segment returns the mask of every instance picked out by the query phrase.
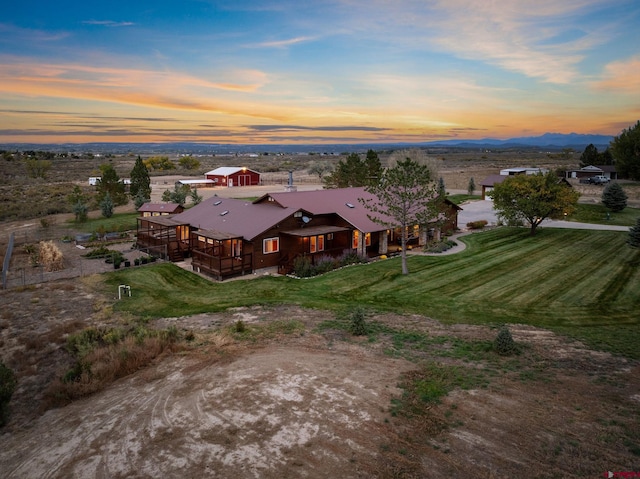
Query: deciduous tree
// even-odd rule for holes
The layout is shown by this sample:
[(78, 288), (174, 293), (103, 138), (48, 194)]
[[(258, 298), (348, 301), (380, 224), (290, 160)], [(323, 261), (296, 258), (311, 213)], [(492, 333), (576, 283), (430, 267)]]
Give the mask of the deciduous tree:
[(530, 234), (533, 236), (541, 222), (546, 219), (561, 219), (573, 212), (578, 201), (579, 195), (575, 190), (561, 181), (552, 171), (545, 174), (508, 176), (502, 183), (495, 184), (493, 191), (489, 194), (494, 202), (494, 206), (500, 218), (509, 223), (526, 221), (530, 226)]
[(395, 166), (384, 171), (379, 181), (366, 187), (366, 191), (372, 194), (373, 198), (361, 201), (366, 208), (372, 213), (368, 215), (371, 220), (389, 228), (401, 227), (401, 240), (402, 275), (409, 274), (406, 255), (407, 247), (407, 228), (416, 224), (425, 225), (437, 219), (439, 199), (435, 182), (428, 166), (419, 163), (407, 157), (403, 160), (397, 162)]

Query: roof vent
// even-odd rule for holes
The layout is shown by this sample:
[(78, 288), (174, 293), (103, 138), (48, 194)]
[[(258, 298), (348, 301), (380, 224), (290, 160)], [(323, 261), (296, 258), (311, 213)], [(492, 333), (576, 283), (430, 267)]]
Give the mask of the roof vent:
[(355, 208), (355, 206), (353, 204), (349, 203), (345, 203), (345, 205), (349, 208)]
[(213, 203), (216, 207), (217, 206), (219, 205), (223, 202), (221, 200), (218, 200)]
[(220, 216), (222, 216), (226, 215), (230, 212), (227, 210), (226, 210), (222, 212), (221, 211)]

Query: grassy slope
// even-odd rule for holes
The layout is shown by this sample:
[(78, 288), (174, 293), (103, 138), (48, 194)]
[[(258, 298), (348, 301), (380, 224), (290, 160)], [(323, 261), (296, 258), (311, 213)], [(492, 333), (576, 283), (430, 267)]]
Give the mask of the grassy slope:
[(362, 266), (351, 267), (309, 280), (267, 277), (254, 280), (213, 283), (168, 264), (110, 273), (104, 277), (109, 291), (117, 291), (117, 284), (131, 284), (133, 297), (116, 306), (146, 316), (177, 316), (224, 309), (234, 306), (257, 304), (291, 303), (337, 311), (359, 305), (377, 310), (423, 314), (446, 322), (491, 324), (524, 323), (552, 329), (585, 341), (594, 347), (638, 358), (640, 354), (634, 342), (640, 332), (640, 251), (631, 250), (625, 244), (627, 233), (560, 229), (541, 229), (533, 239), (523, 230), (502, 228), (465, 237), (468, 247), (463, 253), (447, 256), (412, 256), (409, 260), (410, 276), (401, 276), (399, 259), (390, 259)]

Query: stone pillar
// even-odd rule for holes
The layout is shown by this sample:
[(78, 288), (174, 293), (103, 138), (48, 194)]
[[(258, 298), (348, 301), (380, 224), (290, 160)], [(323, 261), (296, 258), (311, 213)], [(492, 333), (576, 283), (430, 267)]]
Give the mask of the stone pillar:
[(379, 232), (379, 247), (378, 254), (382, 255), (383, 254), (387, 254), (388, 250), (388, 234), (386, 230)]

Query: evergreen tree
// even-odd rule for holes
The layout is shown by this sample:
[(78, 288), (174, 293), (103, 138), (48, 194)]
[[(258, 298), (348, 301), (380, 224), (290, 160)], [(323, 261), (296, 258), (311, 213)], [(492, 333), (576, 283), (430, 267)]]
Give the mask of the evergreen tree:
[(188, 186), (184, 185), (176, 185), (173, 191), (166, 189), (162, 196), (162, 201), (176, 203), (180, 205), (185, 205), (187, 195), (189, 191)]
[(627, 206), (627, 195), (621, 186), (616, 181), (607, 185), (604, 189), (602, 195), (602, 202), (604, 206), (613, 212), (618, 212), (624, 210)]
[(367, 176), (365, 180), (366, 184), (373, 184), (377, 183), (380, 179), (382, 174), (382, 165), (377, 153), (373, 150), (369, 149), (366, 155), (365, 162), (367, 170)]
[(82, 223), (88, 220), (88, 208), (86, 204), (82, 201), (78, 201), (73, 207), (73, 212), (75, 215), (75, 221)]
[(445, 197), (446, 195), (446, 190), (445, 183), (443, 177), (439, 177), (438, 186), (438, 195), (442, 197)]
[(97, 192), (97, 196), (96, 200), (100, 205), (108, 192), (114, 205), (118, 206), (127, 204), (128, 198), (125, 192), (125, 186), (111, 164), (104, 164), (100, 166), (102, 175), (96, 186)]
[(612, 156), (615, 160), (617, 170), (621, 177), (636, 180), (640, 180), (640, 120), (633, 127), (623, 130), (621, 134), (612, 140), (610, 147)]
[(138, 211), (142, 205), (150, 201), (150, 199), (145, 197), (142, 191), (138, 191), (137, 195), (134, 198), (134, 204), (136, 211)]
[(197, 205), (202, 202), (203, 198), (202, 196), (198, 194), (197, 187), (196, 189), (195, 187), (191, 190), (190, 195), (193, 205)]
[(582, 168), (587, 166), (599, 164), (599, 154), (597, 148), (593, 144), (589, 144), (582, 153), (580, 157), (580, 167)]
[(150, 199), (152, 190), (150, 184), (150, 179), (148, 170), (140, 156), (138, 156), (130, 175), (131, 182), (129, 190), (130, 196), (135, 199), (140, 194), (145, 198)]
[(626, 243), (635, 248), (640, 248), (640, 217), (636, 220), (636, 225), (630, 228), (629, 233), (629, 237)]
[[(379, 159), (376, 167), (377, 154), (371, 152), (376, 156), (366, 160), (362, 160), (358, 154), (352, 152), (344, 161), (340, 160), (333, 172), (325, 177), (323, 181), (326, 188), (336, 188), (357, 187), (366, 186), (378, 180), (380, 173)], [(372, 175), (377, 176), (372, 181)]]
[(468, 184), (468, 189), (467, 191), (470, 196), (473, 196), (476, 188), (475, 182), (473, 177), (471, 177)]
[(107, 192), (104, 197), (102, 201), (100, 202), (100, 206), (102, 213), (102, 214), (105, 218), (109, 218), (113, 215), (114, 205), (114, 204), (109, 193)]

